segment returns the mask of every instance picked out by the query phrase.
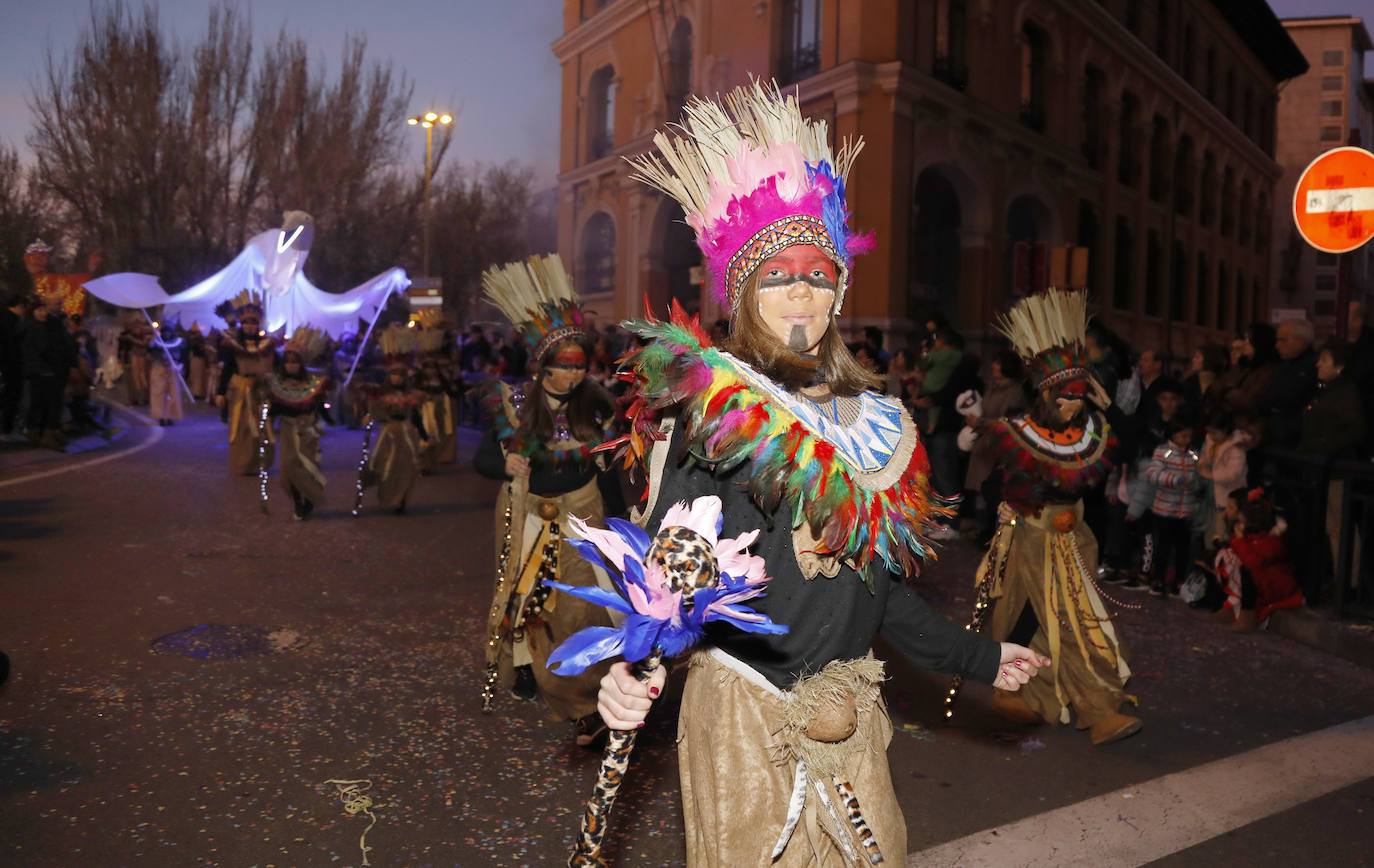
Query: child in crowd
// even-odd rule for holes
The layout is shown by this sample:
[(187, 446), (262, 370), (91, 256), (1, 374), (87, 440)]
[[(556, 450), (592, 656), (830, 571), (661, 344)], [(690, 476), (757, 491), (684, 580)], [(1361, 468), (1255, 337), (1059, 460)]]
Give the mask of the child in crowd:
[(1282, 538), (1282, 524), (1276, 519), (1273, 508), (1264, 491), (1257, 488), (1243, 494), (1239, 507), (1239, 515), (1230, 544), (1218, 552), (1215, 561), (1216, 576), (1226, 596), (1225, 604), (1211, 616), (1216, 621), (1229, 624), (1237, 632), (1252, 632), (1276, 609), (1297, 608), (1303, 604), (1303, 597), (1294, 577), (1293, 566)]
[(1209, 483), (1203, 486), (1210, 493), (1215, 509), (1211, 525), (1204, 534), (1204, 540), (1227, 539), (1225, 514), (1230, 494), (1237, 489), (1245, 489), (1247, 477), (1247, 453), (1253, 438), (1248, 428), (1224, 414), (1218, 413), (1207, 422), (1205, 441), (1198, 460), (1198, 474)]
[(1153, 573), (1149, 591), (1157, 597), (1177, 592), (1178, 585), (1187, 577), (1191, 559), (1192, 520), (1198, 506), (1198, 455), (1191, 448), (1194, 431), (1193, 425), (1185, 419), (1176, 417), (1166, 427), (1166, 441), (1155, 448), (1145, 475), (1155, 487), (1155, 496), (1151, 507), (1154, 541)]

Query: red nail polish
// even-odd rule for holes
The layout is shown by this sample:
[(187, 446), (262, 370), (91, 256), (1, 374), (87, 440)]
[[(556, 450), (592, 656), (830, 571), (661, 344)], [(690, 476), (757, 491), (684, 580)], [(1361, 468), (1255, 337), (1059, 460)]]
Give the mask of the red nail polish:
[(659, 694), (660, 690), (656, 687), (650, 687), (649, 690), (649, 694), (651, 698), (656, 698)]
[(645, 721), (641, 721), (636, 724), (636, 728), (641, 728), (645, 725)]

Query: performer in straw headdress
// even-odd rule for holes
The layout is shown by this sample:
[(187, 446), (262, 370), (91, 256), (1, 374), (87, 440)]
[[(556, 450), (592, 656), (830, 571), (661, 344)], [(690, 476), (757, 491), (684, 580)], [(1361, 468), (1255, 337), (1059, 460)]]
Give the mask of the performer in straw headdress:
[(245, 290), (234, 299), (238, 328), (221, 336), (222, 355), (233, 362), (222, 366), (216, 402), (227, 408), (226, 420), (229, 426), (229, 464), (231, 474), (254, 475), (259, 472), (259, 461), (270, 468), (274, 458), (274, 447), (269, 429), (265, 449), (261, 443), (262, 408), (266, 398), (262, 385), (265, 377), (272, 372), (275, 363), (277, 339), (262, 330), (263, 306), (260, 296)]
[(325, 479), (319, 468), (320, 440), (319, 419), (332, 424), (325, 397), (329, 394), (327, 380), (311, 372), (306, 365), (307, 361), (317, 357), (325, 344), (324, 332), (307, 326), (299, 326), (283, 347), (279, 371), (266, 377), (265, 388), (269, 403), (269, 417), (276, 420), (275, 432), (279, 450), (279, 471), (283, 487), (292, 500), (294, 518), (303, 520), (324, 503)]
[(428, 444), (422, 455), (421, 466), (423, 472), (430, 473), (441, 463), (454, 463), (456, 459), (457, 431), (455, 419), (452, 383), (444, 373), (440, 363), (445, 341), (442, 321), (437, 310), (422, 312), (418, 321), (421, 327), (416, 337), (420, 358), (420, 365), (416, 376), (418, 389), (426, 396), (421, 409), (423, 428)]
[[(931, 494), (927, 458), (914, 425), (898, 402), (875, 393), (878, 383), (848, 352), (835, 322), (849, 288), (853, 255), (870, 250), (873, 239), (851, 234), (843, 182), (863, 143), (847, 142), (832, 153), (824, 123), (804, 120), (794, 98), (757, 83), (730, 93), (723, 104), (694, 98), (680, 136), (656, 135), (660, 155), (637, 159), (640, 178), (681, 202), (703, 250), (717, 296), (730, 315), (729, 336), (719, 348), (675, 306), (671, 321), (625, 324), (651, 343), (632, 358), (636, 391), (629, 445), (650, 469), (645, 527), (657, 527), (673, 505), (715, 495), (724, 504), (721, 539), (762, 527), (750, 550), (764, 558), (772, 583), (753, 607), (789, 630), (783, 635), (707, 631), (707, 649), (693, 654), (683, 695), (678, 741), (689, 866), (860, 865), (905, 859), (906, 829), (884, 756), (892, 729), (879, 691), (884, 666), (869, 651), (878, 632), (913, 663), (1014, 689), (1048, 662), (1041, 655), (960, 629), (932, 610), (906, 583), (930, 552), (922, 536), (948, 508)], [(662, 679), (641, 685), (622, 662), (602, 682), (600, 708), (609, 725), (624, 729), (640, 724)]]
[(1083, 519), (1082, 494), (1105, 479), (1115, 458), (1116, 442), (1110, 418), (1117, 414), (1103, 388), (1089, 373), (1084, 348), (1087, 293), (1053, 290), (1021, 300), (998, 325), (1024, 360), (1038, 399), (1031, 412), (996, 422), (987, 434), (1004, 476), (1001, 523), (979, 570), (980, 606), (993, 599), (992, 634), (997, 639), (1021, 642), (1053, 659), (1053, 666), (1016, 695), (996, 691), (993, 705), (1006, 717), (1020, 722), (1057, 721), (1089, 730), (1093, 744), (1103, 744), (1132, 735), (1142, 727), (1139, 719), (1121, 713), (1129, 671), (1114, 624), (1093, 581), (1097, 571), (1097, 541)]
[(506, 480), (496, 503), (497, 528), (509, 542), (498, 558), (495, 594), (489, 616), (486, 653), (489, 667), (486, 705), (498, 682), (510, 684), (517, 698), (532, 699), (537, 689), (555, 715), (575, 722), (575, 741), (590, 747), (606, 732), (596, 707), (597, 682), (609, 667), (605, 663), (576, 678), (561, 678), (548, 672), (545, 661), (557, 644), (584, 627), (611, 625), (605, 609), (541, 585), (546, 578), (582, 586), (598, 584), (596, 570), (576, 554), (566, 538), (575, 533), (568, 523), (569, 515), (600, 524), (605, 510), (598, 484), (598, 465), (590, 450), (613, 436), (614, 404), (606, 390), (586, 378), (591, 339), (583, 324), (580, 305), (558, 256), (550, 255), (491, 269), (482, 276), (487, 296), (513, 323), (535, 358), (539, 374), (522, 384), (493, 383), (483, 403), (490, 426), (476, 454), (475, 467), (485, 476)]
[(379, 428), (376, 444), (372, 449), (364, 477), (365, 484), (377, 487), (378, 505), (399, 515), (404, 513), (409, 495), (419, 473), (421, 453), (425, 446), (420, 409), (425, 396), (411, 386), (411, 379), (416, 343), (414, 330), (394, 323), (380, 334), (378, 344), (384, 354), (386, 379), (383, 384), (367, 387), (368, 402), (364, 424), (373, 423)]

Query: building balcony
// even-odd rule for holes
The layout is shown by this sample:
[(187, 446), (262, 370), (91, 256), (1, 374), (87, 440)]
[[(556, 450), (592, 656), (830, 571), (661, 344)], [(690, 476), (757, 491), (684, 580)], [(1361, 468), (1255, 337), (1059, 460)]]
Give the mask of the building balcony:
[(820, 71), (820, 47), (819, 42), (811, 45), (797, 47), (791, 53), (783, 55), (779, 60), (776, 75), (779, 84), (784, 86), (793, 84)]

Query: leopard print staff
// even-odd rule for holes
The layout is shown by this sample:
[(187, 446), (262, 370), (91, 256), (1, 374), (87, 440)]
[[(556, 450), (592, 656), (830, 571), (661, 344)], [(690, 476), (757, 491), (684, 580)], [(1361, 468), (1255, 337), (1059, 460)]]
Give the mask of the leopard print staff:
[[(768, 579), (763, 559), (746, 552), (758, 535), (756, 529), (733, 539), (719, 539), (722, 522), (720, 498), (709, 495), (668, 509), (653, 540), (638, 526), (616, 519), (607, 519), (608, 529), (592, 529), (574, 516), (569, 521), (579, 538), (567, 538), (584, 558), (608, 571), (619, 594), (597, 587), (576, 587), (549, 580), (550, 587), (617, 610), (626, 616), (616, 643), (607, 641), (606, 627), (582, 631), (567, 639), (549, 658), (549, 669), (559, 675), (577, 675), (596, 662), (619, 654), (632, 664), (632, 671), (641, 682), (647, 681), (665, 659), (685, 652), (702, 637), (705, 623), (720, 620), (750, 632), (780, 634), (787, 628), (740, 604), (761, 595)], [(608, 817), (627, 770), (638, 730), (612, 732), (593, 793), (584, 810), (581, 825), (568, 865), (577, 868), (604, 865), (599, 855)]]

